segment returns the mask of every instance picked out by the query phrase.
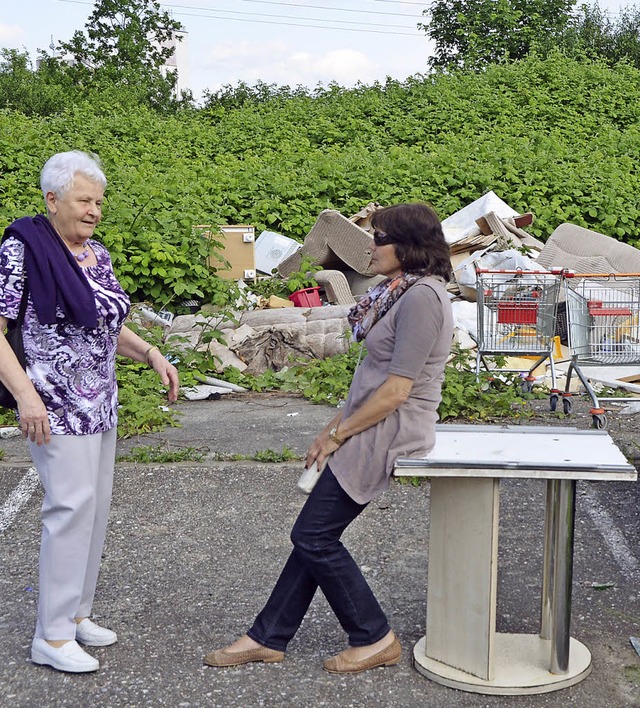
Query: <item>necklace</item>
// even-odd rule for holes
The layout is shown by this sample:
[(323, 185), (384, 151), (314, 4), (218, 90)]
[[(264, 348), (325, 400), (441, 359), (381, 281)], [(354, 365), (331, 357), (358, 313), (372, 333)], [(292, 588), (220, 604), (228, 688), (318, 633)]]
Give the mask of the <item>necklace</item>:
[(81, 262), (87, 258), (88, 258), (90, 254), (88, 245), (85, 243), (83, 247), (83, 251), (77, 255), (72, 253), (73, 257), (79, 262)]

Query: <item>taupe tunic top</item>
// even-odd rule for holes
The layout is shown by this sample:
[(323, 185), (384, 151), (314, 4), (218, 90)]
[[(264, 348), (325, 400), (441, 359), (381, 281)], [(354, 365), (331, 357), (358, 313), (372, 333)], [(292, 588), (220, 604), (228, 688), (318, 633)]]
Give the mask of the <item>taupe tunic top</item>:
[(450, 350), (453, 333), (453, 321), (450, 302), (443, 279), (426, 275), (414, 283), (370, 330), (365, 339), (366, 355), (355, 373), (343, 411), (343, 420), (362, 405), (392, 374), (412, 379), (413, 383), (408, 400), (383, 420), (350, 438), (332, 455), (329, 464), (340, 485), (349, 496), (360, 504), (366, 504), (387, 489), (395, 461), (400, 456), (425, 456), (435, 445), (435, 424), (438, 419), (437, 409), (441, 399), (441, 386), (444, 376), (444, 366)]

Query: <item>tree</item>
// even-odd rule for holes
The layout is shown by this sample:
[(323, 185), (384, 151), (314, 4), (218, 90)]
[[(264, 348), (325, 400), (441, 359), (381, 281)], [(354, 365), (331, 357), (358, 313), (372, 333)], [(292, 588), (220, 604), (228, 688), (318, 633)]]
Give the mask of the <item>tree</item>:
[(600, 8), (597, 2), (592, 6), (582, 4), (577, 10), (575, 16), (559, 37), (552, 42), (545, 40), (540, 42), (540, 54), (547, 55), (552, 47), (558, 47), (569, 56), (585, 55), (591, 58), (600, 58), (612, 65), (624, 59), (640, 69), (640, 9), (636, 7), (622, 8), (616, 20), (612, 20)]
[(59, 47), (73, 63), (69, 70), (77, 83), (94, 85), (102, 82), (124, 86), (145, 94), (152, 105), (158, 108), (173, 102), (177, 77), (174, 72), (163, 73), (162, 68), (174, 50), (170, 43), (182, 26), (167, 13), (162, 11), (157, 0), (97, 0), (94, 9), (85, 26), (86, 33), (77, 30), (68, 42), (61, 42)]
[(502, 60), (517, 60), (527, 55), (540, 37), (553, 37), (559, 35), (569, 22), (573, 0), (434, 0), (424, 14), (430, 18), (430, 22), (418, 24), (435, 43), (435, 55), (428, 61), (431, 68), (449, 70), (460, 68), (476, 70)]

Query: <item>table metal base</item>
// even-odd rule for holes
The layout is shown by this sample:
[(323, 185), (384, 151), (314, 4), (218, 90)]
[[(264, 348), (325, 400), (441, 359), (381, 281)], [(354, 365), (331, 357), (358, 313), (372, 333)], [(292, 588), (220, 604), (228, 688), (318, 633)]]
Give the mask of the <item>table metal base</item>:
[(569, 665), (566, 673), (552, 674), (549, 670), (550, 640), (544, 640), (536, 635), (495, 633), (495, 679), (485, 680), (438, 661), (428, 658), (425, 654), (425, 637), (419, 640), (413, 651), (414, 665), (417, 671), (432, 680), (448, 687), (474, 693), (496, 695), (523, 695), (547, 693), (566, 688), (579, 683), (591, 673), (591, 655), (586, 646), (574, 639), (570, 639)]

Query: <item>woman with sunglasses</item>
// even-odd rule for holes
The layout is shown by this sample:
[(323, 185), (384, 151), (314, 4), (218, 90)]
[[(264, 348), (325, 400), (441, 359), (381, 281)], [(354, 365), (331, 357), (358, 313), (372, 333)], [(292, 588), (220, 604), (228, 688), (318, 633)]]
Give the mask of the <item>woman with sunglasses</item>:
[(370, 271), (387, 276), (350, 311), (349, 320), (356, 340), (364, 341), (366, 356), (355, 373), (345, 405), (314, 440), (309, 449), (305, 465), (322, 464), (332, 456), (302, 509), (290, 535), (294, 547), (267, 603), (247, 633), (230, 646), (209, 653), (203, 661), (210, 666), (231, 666), (254, 662), (282, 662), (288, 644), (299, 627), (319, 586), (348, 636), (349, 648), (323, 662), (325, 670), (335, 673), (356, 673), (379, 666), (398, 664), (402, 648), (356, 562), (339, 540), (343, 532), (374, 498), (386, 490), (397, 457), (426, 455), (435, 445), (435, 428), (445, 366), (453, 334), (452, 314), (446, 287), (451, 275), (450, 254), (436, 213), (424, 203), (411, 203), (392, 206), (373, 213), (374, 235)]

